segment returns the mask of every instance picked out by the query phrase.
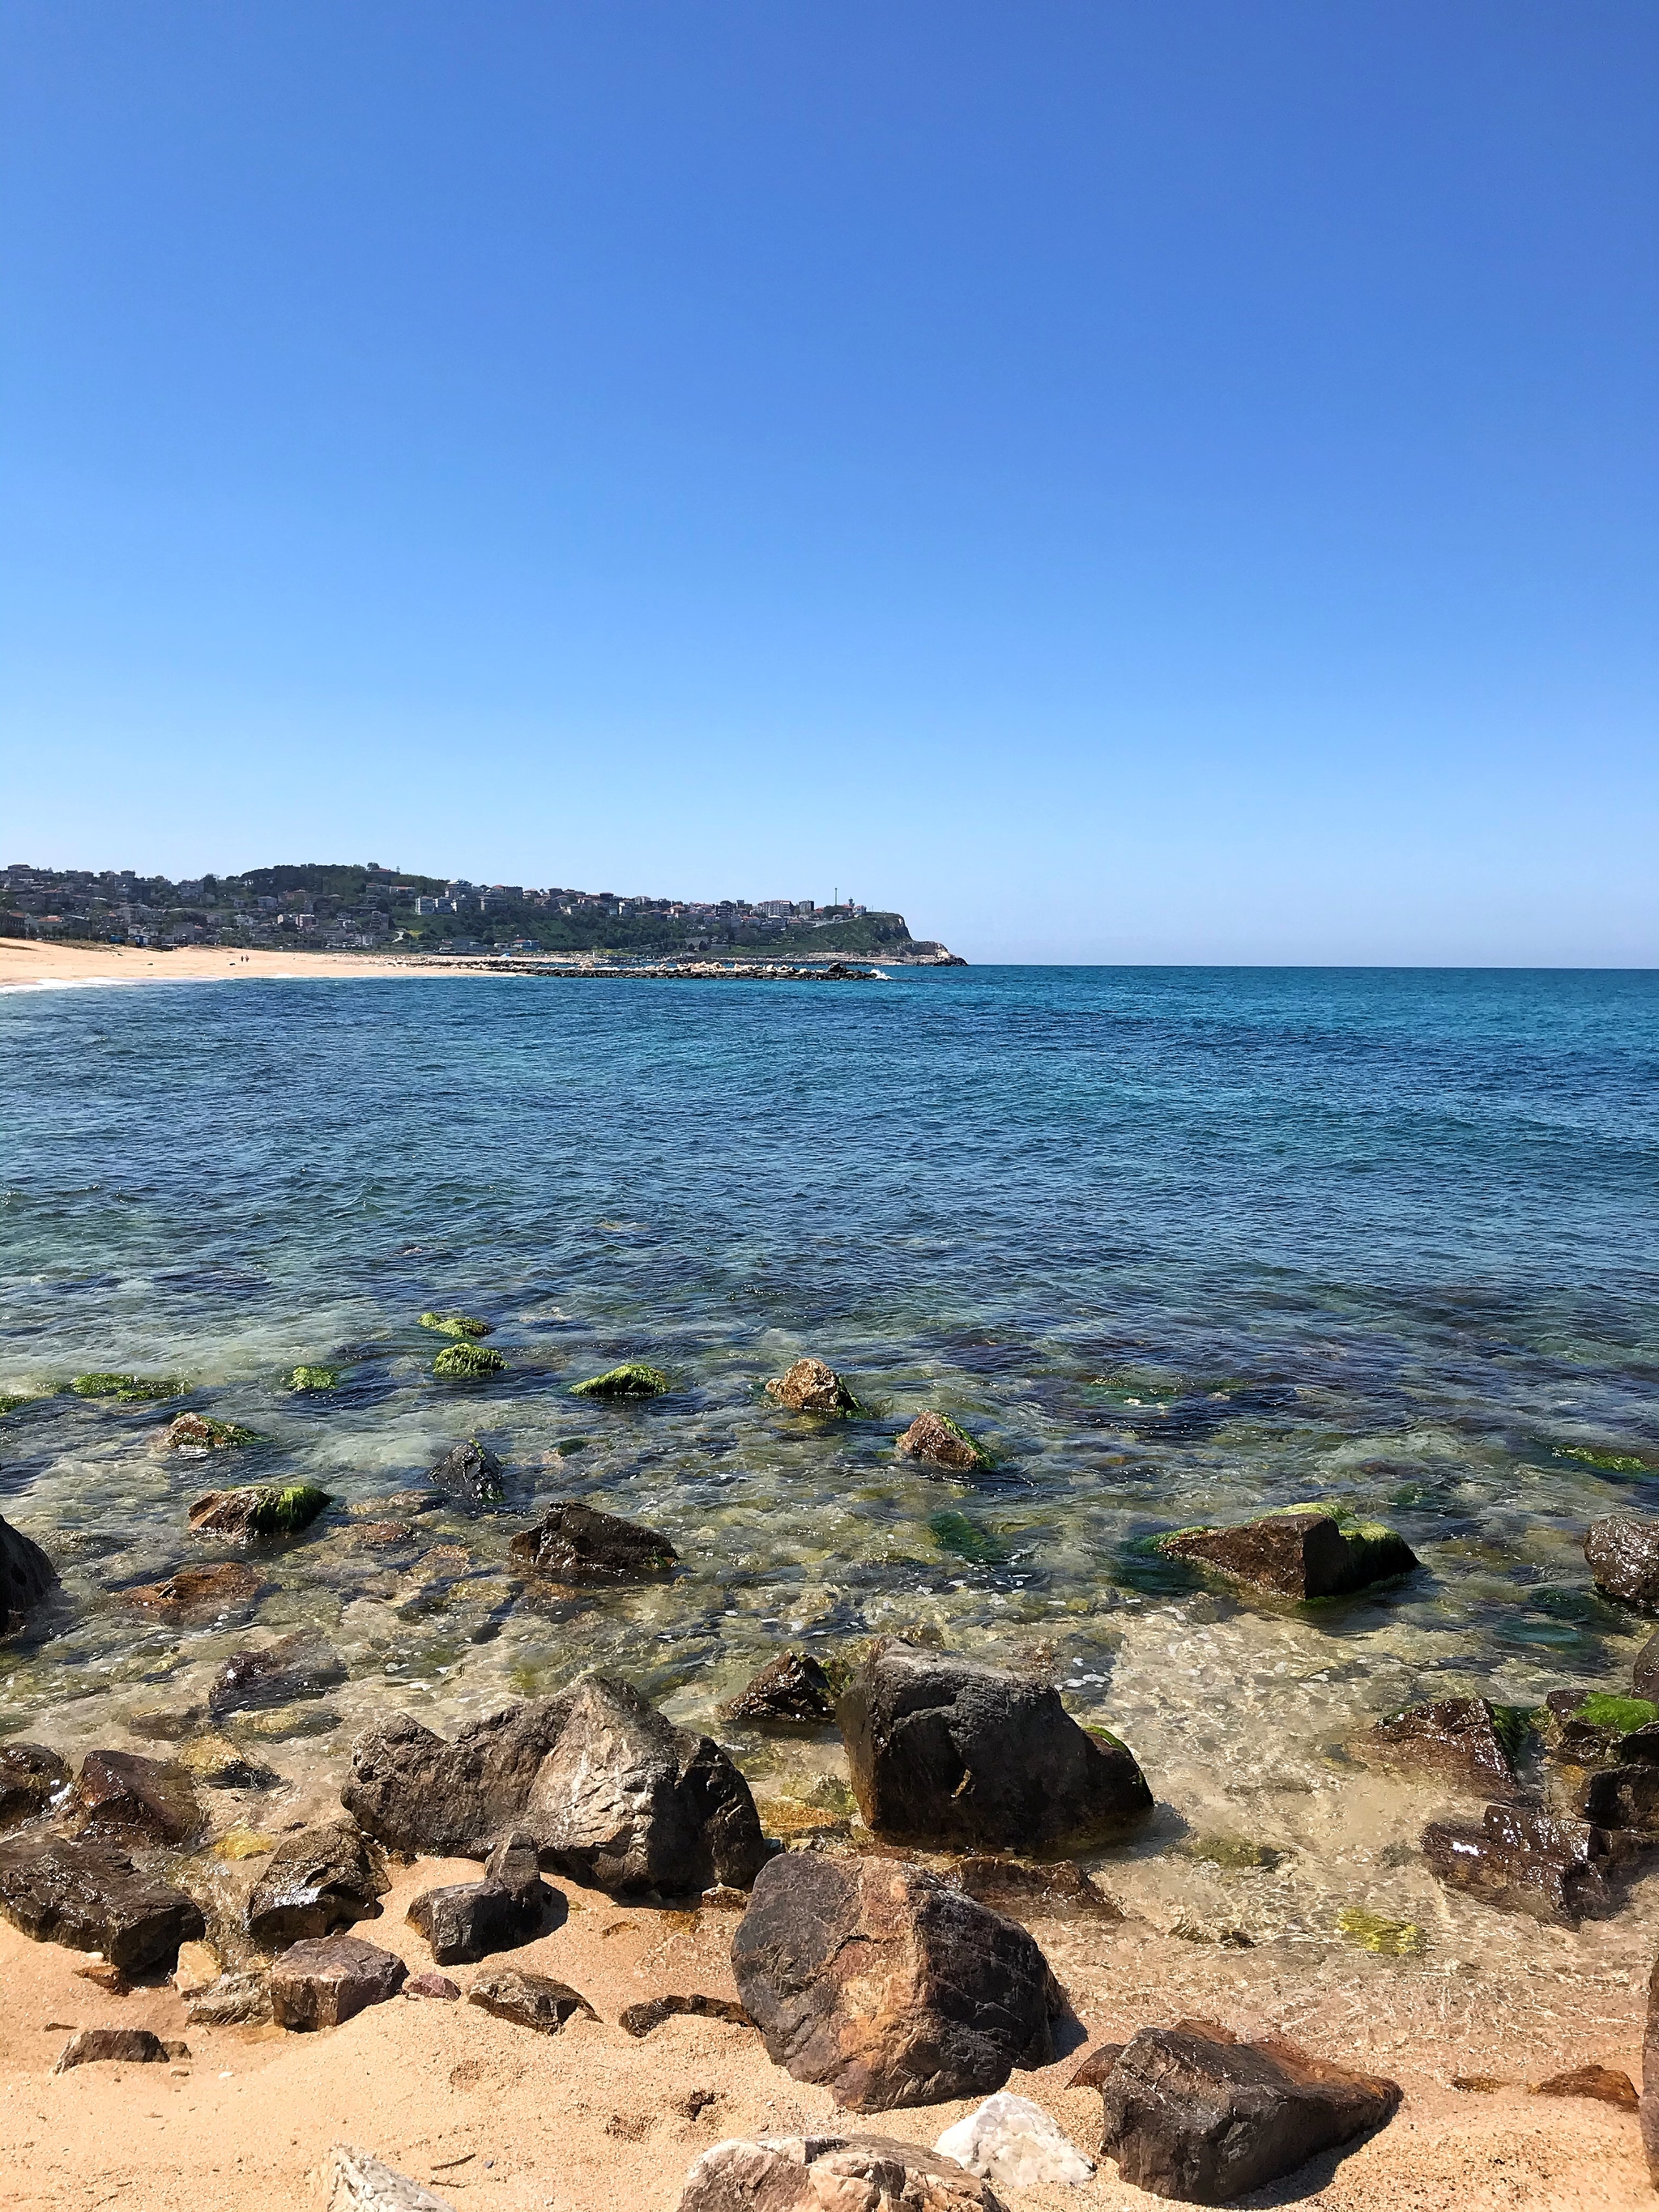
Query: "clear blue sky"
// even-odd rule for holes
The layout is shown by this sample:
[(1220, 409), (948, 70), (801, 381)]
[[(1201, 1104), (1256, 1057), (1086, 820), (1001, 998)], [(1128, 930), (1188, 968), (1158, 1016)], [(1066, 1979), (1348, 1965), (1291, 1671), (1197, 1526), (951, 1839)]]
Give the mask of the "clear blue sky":
[(365, 859), (489, 879), (708, 895), (860, 896), (977, 958), (1651, 963), (1659, 952), (1659, 747), (1655, 730), (1659, 17), (1651, 0), (9, 0), (0, 20), (3, 472), (0, 525), (0, 859), (195, 872), (288, 859)]

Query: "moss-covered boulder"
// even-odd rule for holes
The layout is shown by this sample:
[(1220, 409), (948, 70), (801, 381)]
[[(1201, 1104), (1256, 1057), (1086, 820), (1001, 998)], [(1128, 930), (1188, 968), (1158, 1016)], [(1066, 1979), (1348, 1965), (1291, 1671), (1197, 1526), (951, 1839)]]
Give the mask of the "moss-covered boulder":
[(1183, 1559), (1272, 1595), (1304, 1601), (1346, 1595), (1412, 1571), (1420, 1564), (1405, 1540), (1382, 1524), (1358, 1521), (1344, 1508), (1315, 1504), (1275, 1510), (1255, 1521), (1232, 1527), (1195, 1527), (1176, 1530), (1156, 1540), (1153, 1548), (1164, 1556)]
[(931, 1409), (919, 1415), (898, 1438), (896, 1447), (896, 1455), (961, 1472), (988, 1470), (994, 1466), (993, 1455), (951, 1417)]
[(186, 1394), (191, 1386), (180, 1378), (143, 1377), (128, 1373), (95, 1372), (76, 1376), (68, 1386), (74, 1394), (86, 1399), (113, 1399), (122, 1402), (138, 1403), (159, 1401)]
[(336, 1367), (321, 1364), (302, 1364), (292, 1369), (288, 1387), (295, 1392), (327, 1392), (337, 1388), (342, 1379), (342, 1370)]
[(434, 1376), (448, 1379), (475, 1380), (504, 1370), (507, 1364), (501, 1352), (463, 1339), (450, 1345), (436, 1357), (431, 1371)]
[(630, 1361), (572, 1386), (568, 1394), (587, 1398), (609, 1399), (645, 1398), (662, 1395), (671, 1389), (671, 1378), (665, 1372), (644, 1363)]
[(220, 1421), (195, 1412), (187, 1412), (176, 1417), (157, 1437), (157, 1449), (197, 1458), (217, 1451), (244, 1447), (263, 1441), (255, 1431), (236, 1425)]
[(206, 1493), (189, 1507), (190, 1527), (197, 1532), (249, 1537), (283, 1537), (302, 1533), (332, 1501), (330, 1494), (308, 1483), (289, 1486), (263, 1485)]
[(28, 1394), (0, 1392), (0, 1417), (11, 1413), (33, 1401)]
[(494, 1325), (482, 1319), (457, 1313), (441, 1313), (428, 1310), (419, 1316), (421, 1327), (457, 1339), (479, 1339), (494, 1333)]

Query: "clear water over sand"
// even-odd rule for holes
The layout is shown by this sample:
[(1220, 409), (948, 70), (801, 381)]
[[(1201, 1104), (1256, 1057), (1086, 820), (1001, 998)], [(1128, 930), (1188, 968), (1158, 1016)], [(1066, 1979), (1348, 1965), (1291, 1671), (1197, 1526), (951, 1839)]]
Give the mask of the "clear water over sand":
[[(1152, 1832), (1106, 1860), (1109, 1884), (1166, 1923), (1328, 1944), (1337, 1909), (1355, 1903), (1421, 1923), (1437, 1956), (1514, 1948), (1616, 1977), (1651, 1946), (1647, 1905), (1580, 1936), (1540, 1933), (1438, 1893), (1409, 1849), (1433, 1794), (1367, 1774), (1337, 1748), (1355, 1727), (1416, 1697), (1474, 1691), (1522, 1704), (1568, 1680), (1622, 1686), (1644, 1626), (1592, 1595), (1579, 1547), (1589, 1519), (1622, 1504), (1659, 1511), (1659, 978), (1647, 975), (966, 969), (860, 986), (264, 981), (0, 998), (2, 1389), (44, 1389), (88, 1368), (185, 1376), (194, 1394), (164, 1409), (48, 1396), (0, 1419), (0, 1509), (53, 1552), (70, 1601), (58, 1633), (8, 1649), (0, 1726), (73, 1750), (164, 1735), (240, 1644), (315, 1624), (349, 1662), (343, 1689), (259, 1723), (265, 1753), (285, 1775), (337, 1774), (360, 1718), (392, 1701), (443, 1727), (602, 1663), (700, 1723), (781, 1645), (844, 1652), (873, 1632), (920, 1626), (965, 1650), (1047, 1665), (1079, 1716), (1106, 1720), (1139, 1753), (1162, 1805)], [(1409, 1583), (1340, 1607), (1274, 1613), (1146, 1561), (1138, 1538), (1317, 1495), (1401, 1528), (1425, 1563)], [(468, 1434), (509, 1462), (516, 1508), (576, 1495), (665, 1530), (685, 1561), (673, 1583), (628, 1593), (548, 1594), (509, 1571), (515, 1519), (380, 1505)], [(299, 1542), (262, 1551), (266, 1590), (236, 1615), (171, 1626), (146, 1620), (119, 1592), (231, 1551), (187, 1534), (187, 1501), (215, 1481), (277, 1478), (320, 1482), (337, 1505)], [(834, 1738), (781, 1744), (722, 1729), (763, 1797), (836, 1808), (843, 1767)], [(996, 1452), (994, 1477), (943, 1481), (892, 1455), (897, 1431), (927, 1404), (949, 1410)], [(807, 1350), (850, 1375), (870, 1418), (830, 1424), (777, 1413), (759, 1386)], [(488, 1317), (509, 1372), (477, 1387), (434, 1382), (427, 1307)], [(182, 1404), (258, 1429), (269, 1444), (206, 1466), (157, 1455), (152, 1439)], [(568, 1384), (628, 1357), (667, 1367), (673, 1395), (630, 1408), (571, 1399)], [(1237, 1871), (1183, 1848), (1217, 1832), (1285, 1852), (1278, 1866)], [(298, 1395), (284, 1382), (298, 1361), (342, 1365), (338, 1391)]]

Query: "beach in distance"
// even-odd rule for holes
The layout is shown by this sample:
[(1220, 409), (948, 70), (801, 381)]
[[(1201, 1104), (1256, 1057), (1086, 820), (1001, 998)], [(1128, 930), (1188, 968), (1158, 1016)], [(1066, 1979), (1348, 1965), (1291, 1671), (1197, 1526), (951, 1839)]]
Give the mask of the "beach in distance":
[[(770, 1839), (838, 1867), (888, 1863), (830, 1707), (783, 1728), (734, 1703), (768, 1662), (797, 1652), (842, 1694), (883, 1637), (1006, 1673), (1133, 1756), (1150, 1808), (1073, 1854), (1093, 1888), (1018, 1904), (1067, 2002), (1054, 2053), (1008, 2080), (1094, 2154), (1102, 2091), (1067, 2084), (1085, 2051), (1198, 2017), (1399, 2083), (1393, 2120), (1246, 2203), (1622, 2208), (1651, 2199), (1632, 2111), (1538, 2086), (1589, 2066), (1638, 2081), (1659, 1889), (1642, 1842), (1595, 1909), (1540, 1917), (1448, 1881), (1423, 1836), (1594, 1783), (1585, 1710), (1640, 1729), (1632, 1674), (1656, 1623), (1585, 1559), (1596, 1523), (1658, 1511), (1659, 977), (1639, 972), (992, 967), (896, 973), (882, 987), (826, 992), (798, 981), (530, 990), (507, 977), (402, 970), (368, 957), (271, 955), (258, 992), (232, 988), (228, 953), (6, 945), (0, 990), (0, 1515), (49, 1557), (58, 1584), (9, 1637), (0, 1674), (0, 1751), (39, 1745), (72, 1775), (111, 1753), (189, 1777), (187, 1818), (131, 1845), (143, 1867), (196, 1902), (219, 1970), (259, 1978), (272, 1949), (249, 1935), (254, 1892), (285, 1841), (337, 1820), (364, 1732), (405, 1714), (442, 1737), (600, 1670), (730, 1758)], [(88, 1980), (83, 1954), (0, 1920), (0, 2203), (254, 2212), (308, 2201), (332, 2145), (356, 2142), (454, 2206), (660, 2212), (699, 2154), (723, 2138), (862, 2128), (930, 2145), (977, 2097), (859, 2116), (769, 2058), (755, 2027), (703, 2012), (629, 2033), (628, 2007), (688, 1993), (732, 2003), (740, 1893), (643, 1895), (548, 1865), (565, 1914), (516, 1949), (443, 1967), (462, 2000), (399, 1996), (323, 2033), (191, 2017), (184, 1967)], [(1308, 1602), (1190, 1541), (1299, 1506), (1327, 1518), (1367, 1574)], [(479, 1864), (389, 1832), (386, 1892), (349, 1931), (428, 1976), (438, 1959), (407, 1908)], [(1487, 1701), (1506, 1765), (1471, 1775), (1373, 1755), (1388, 1717), (1443, 1700)], [(549, 2036), (465, 2000), (503, 1965), (556, 1977), (592, 2007)], [(572, 1505), (654, 1534), (646, 1568), (587, 1573), (568, 1548)], [(189, 2057), (50, 2072), (74, 2029), (142, 2027)], [(1150, 2203), (1107, 2160), (1086, 2182), (1001, 2191), (1014, 2212)], [(832, 1368), (848, 1402), (802, 1407), (766, 1387), (807, 1358)], [(287, 1501), (263, 1529), (201, 1501), (253, 1488)], [(924, 1863), (957, 1880), (962, 1850), (923, 1842)], [(49, 988), (136, 977), (156, 989)]]

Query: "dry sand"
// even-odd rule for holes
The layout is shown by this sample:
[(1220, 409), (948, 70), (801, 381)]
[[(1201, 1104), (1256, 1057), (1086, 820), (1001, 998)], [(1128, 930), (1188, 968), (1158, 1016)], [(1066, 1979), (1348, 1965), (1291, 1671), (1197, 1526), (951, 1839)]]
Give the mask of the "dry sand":
[(0, 937), (0, 988), (46, 985), (290, 977), (410, 976), (484, 972), (462, 961), (447, 961), (434, 957), (315, 951), (237, 951), (227, 947), (198, 946), (162, 951), (131, 946), (71, 945)]
[[(752, 2031), (682, 2016), (636, 2042), (613, 2023), (624, 2005), (668, 1990), (735, 1996), (727, 1961), (733, 1914), (628, 1907), (561, 1882), (573, 1906), (566, 1925), (510, 1957), (582, 1990), (602, 2017), (544, 2038), (462, 2004), (398, 1999), (319, 2034), (188, 2027), (180, 2000), (165, 1984), (114, 1999), (77, 1975), (78, 1954), (0, 1929), (0, 2206), (81, 2212), (114, 2203), (134, 2212), (274, 2212), (320, 2203), (319, 2176), (331, 2145), (348, 2142), (427, 2184), (461, 2212), (670, 2212), (689, 2163), (706, 2146), (729, 2136), (822, 2128), (836, 2118), (830, 2097), (774, 2068)], [(1135, 1921), (1033, 1923), (1093, 2043), (1186, 2013), (1215, 2016), (1245, 2032), (1286, 2026), (1315, 2051), (1392, 2074), (1407, 2090), (1401, 2112), (1375, 2138), (1248, 2201), (1365, 2212), (1477, 2212), (1477, 2207), (1619, 2208), (1651, 2205), (1634, 2116), (1590, 2101), (1451, 2089), (1452, 2074), (1480, 2069), (1523, 2081), (1590, 2058), (1638, 2072), (1640, 1993), (1624, 1991), (1608, 2015), (1534, 2008), (1529, 2031), (1511, 2039), (1501, 2011), (1472, 2032), (1445, 1978), (1410, 1961), (1376, 1960), (1373, 2003), (1328, 1991), (1291, 1956), (1194, 1948)], [(75, 2026), (141, 2025), (191, 2045), (189, 2067), (98, 2064), (53, 2077), (49, 2070)], [(410, 1896), (434, 1882), (477, 1878), (471, 1863), (427, 1861), (401, 1870), (381, 1917), (355, 1930), (425, 1970), (432, 1962), (403, 1916)], [(1097, 2142), (1099, 2094), (1066, 2089), (1078, 2052), (1009, 2085), (1046, 2106), (1085, 2150)], [(1109, 2164), (1083, 2189), (1011, 2192), (1012, 2212), (1085, 2212), (1159, 2203), (1118, 2182)], [(971, 2107), (954, 2104), (849, 2123), (926, 2143)], [(483, 1968), (448, 1969), (463, 1987)], [(714, 2097), (694, 2118), (693, 2092)]]

